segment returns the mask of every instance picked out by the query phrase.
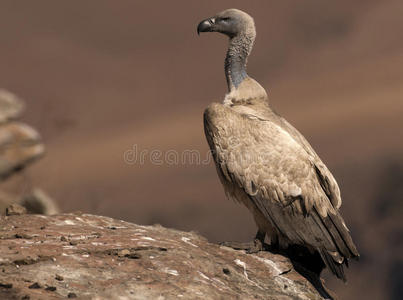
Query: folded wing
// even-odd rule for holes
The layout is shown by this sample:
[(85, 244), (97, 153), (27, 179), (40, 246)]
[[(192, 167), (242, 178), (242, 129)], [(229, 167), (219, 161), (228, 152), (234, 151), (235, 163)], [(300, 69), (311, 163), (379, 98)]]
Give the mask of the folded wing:
[(224, 185), (236, 185), (241, 188), (249, 199), (270, 222), (277, 231), (282, 243), (304, 245), (319, 252), (325, 264), (341, 279), (345, 279), (342, 265), (350, 258), (358, 256), (358, 252), (338, 211), (341, 203), (339, 190), (336, 182), (331, 174), (302, 135), (283, 119), (267, 119), (237, 112), (229, 107), (219, 104), (212, 104), (206, 110), (204, 116), (205, 131), (207, 139), (213, 154), (216, 166)]

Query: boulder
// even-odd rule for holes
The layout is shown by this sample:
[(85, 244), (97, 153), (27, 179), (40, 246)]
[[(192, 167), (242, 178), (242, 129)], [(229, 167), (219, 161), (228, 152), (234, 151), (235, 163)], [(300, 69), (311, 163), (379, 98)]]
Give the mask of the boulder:
[(60, 209), (56, 203), (46, 192), (39, 188), (34, 188), (29, 194), (23, 195), (21, 201), (20, 199), (20, 204), (27, 209), (27, 212), (31, 214), (38, 214), (51, 215), (55, 214), (60, 213)]
[[(12, 175), (24, 169), (39, 158), (43, 156), (45, 149), (38, 132), (29, 125), (16, 121), (20, 115), (24, 108), (24, 102), (12, 93), (4, 89), (0, 89), (0, 192), (0, 215), (6, 214), (6, 208), (9, 208), (9, 214), (20, 214), (24, 209), (19, 209), (20, 205), (24, 206), (29, 213), (55, 214), (59, 212), (58, 208), (54, 201), (41, 190), (36, 188), (27, 188), (30, 184), (21, 178), (17, 184), (14, 184)], [(9, 189), (12, 185), (16, 185), (14, 189)]]
[(44, 154), (44, 146), (41, 141), (39, 134), (31, 127), (25, 124), (17, 122), (11, 122), (0, 126), (0, 179), (4, 180), (14, 173), (14, 172), (22, 169), (27, 165), (40, 157)]
[(12, 203), (8, 208), (7, 206), (5, 214), (6, 216), (19, 215), (23, 215), (27, 213), (27, 209), (23, 206), (20, 205), (16, 203)]
[(4, 89), (0, 89), (0, 124), (4, 123), (12, 119), (15, 119), (20, 116), (24, 108), (24, 104), (22, 100), (21, 100), (14, 94)]
[(210, 243), (206, 239), (195, 233), (168, 229), (158, 225), (150, 226), (142, 226), (106, 217), (78, 213), (49, 216), (37, 215), (17, 215), (0, 217), (0, 299), (55, 299), (66, 298), (93, 299), (322, 299), (310, 283), (296, 272), (287, 258), (267, 252), (251, 254)]

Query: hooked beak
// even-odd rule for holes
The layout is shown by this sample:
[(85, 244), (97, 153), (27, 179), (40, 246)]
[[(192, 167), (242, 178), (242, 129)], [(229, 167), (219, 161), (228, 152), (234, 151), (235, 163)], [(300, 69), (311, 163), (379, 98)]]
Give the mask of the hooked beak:
[(197, 28), (197, 32), (199, 36), (200, 34), (200, 32), (211, 32), (215, 31), (214, 28), (215, 22), (215, 18), (209, 18), (200, 22)]

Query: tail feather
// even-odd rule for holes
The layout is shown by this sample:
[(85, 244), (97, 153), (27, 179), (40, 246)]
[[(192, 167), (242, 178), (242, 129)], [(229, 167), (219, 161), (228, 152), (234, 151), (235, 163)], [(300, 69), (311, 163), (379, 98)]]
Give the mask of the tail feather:
[(326, 265), (331, 271), (334, 274), (340, 279), (344, 282), (347, 280), (344, 272), (343, 263), (340, 264), (333, 259), (332, 255), (330, 255), (326, 249), (322, 249), (318, 251), (323, 261)]
[[(344, 245), (343, 246), (348, 249), (348, 252), (344, 251), (343, 255), (347, 258), (359, 258), (359, 254), (357, 249), (349, 233), (349, 231), (339, 213), (337, 211), (337, 214), (335, 214), (329, 213), (328, 218), (330, 219), (334, 226)], [(340, 243), (337, 244), (340, 245)]]
[(353, 258), (358, 258), (359, 254), (356, 247), (353, 242), (348, 229), (345, 225), (341, 216), (337, 210), (335, 214), (329, 212), (326, 217), (322, 217), (317, 212), (316, 216), (323, 225), (322, 230), (326, 230), (332, 241), (332, 244), (328, 245), (324, 245), (324, 247), (316, 248), (326, 266), (339, 278), (346, 282), (344, 270), (344, 265), (348, 266), (348, 259)]

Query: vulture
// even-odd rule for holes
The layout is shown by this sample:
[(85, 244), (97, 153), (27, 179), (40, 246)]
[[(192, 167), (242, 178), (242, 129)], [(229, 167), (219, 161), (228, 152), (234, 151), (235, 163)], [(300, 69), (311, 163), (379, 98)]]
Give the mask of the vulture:
[[(198, 23), (197, 32), (217, 32), (229, 36), (229, 45), (225, 60), (225, 74), (229, 90), (222, 103), (211, 103), (204, 112), (204, 130), (216, 167), (219, 178), (224, 188), (227, 197), (245, 205), (252, 214), (258, 228), (254, 243), (256, 251), (262, 250), (262, 244), (281, 250), (292, 249), (299, 252), (302, 261), (308, 262), (304, 267), (320, 276), (321, 271), (326, 267), (339, 278), (346, 281), (343, 265), (348, 266), (348, 259), (360, 257), (348, 229), (339, 211), (341, 204), (340, 190), (334, 177), (301, 133), (272, 109), (266, 90), (246, 73), (247, 59), (252, 49), (256, 34), (253, 18), (246, 13), (236, 9), (228, 9)], [(270, 244), (264, 244), (266, 237)]]

